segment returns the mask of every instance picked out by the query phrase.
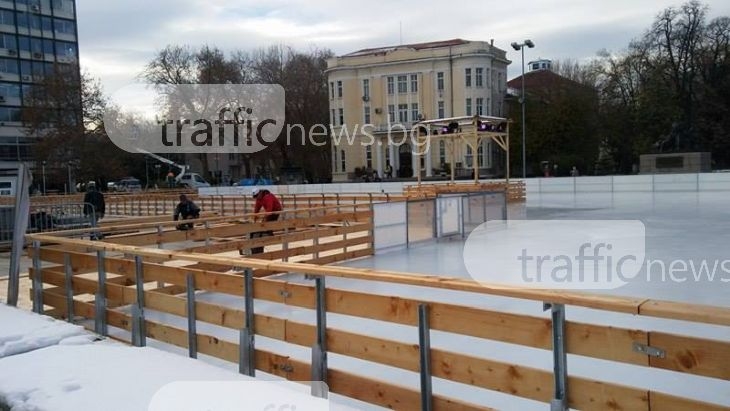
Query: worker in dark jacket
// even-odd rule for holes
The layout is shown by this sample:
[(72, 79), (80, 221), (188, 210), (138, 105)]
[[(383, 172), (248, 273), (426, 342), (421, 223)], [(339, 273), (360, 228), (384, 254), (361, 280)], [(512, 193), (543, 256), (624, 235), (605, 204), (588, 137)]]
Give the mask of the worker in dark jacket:
[[(195, 203), (188, 199), (184, 193), (179, 196), (180, 201), (175, 209), (174, 216), (174, 221), (178, 221), (181, 216), (183, 220), (192, 219), (196, 219), (200, 217), (200, 209)], [(188, 230), (193, 228), (192, 222), (187, 224), (181, 224), (176, 227), (179, 230)]]
[[(104, 196), (97, 188), (95, 183), (89, 183), (87, 187), (87, 191), (84, 197), (84, 201), (83, 212), (86, 217), (89, 218), (91, 226), (96, 227), (99, 220), (103, 218), (105, 213), (105, 203)], [(97, 232), (95, 232), (91, 235), (91, 239), (100, 239), (101, 235)]]

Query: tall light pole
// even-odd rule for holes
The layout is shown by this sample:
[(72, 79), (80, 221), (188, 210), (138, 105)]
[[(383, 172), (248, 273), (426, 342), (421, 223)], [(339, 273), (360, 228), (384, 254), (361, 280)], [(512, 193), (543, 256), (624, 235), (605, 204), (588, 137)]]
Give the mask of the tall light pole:
[(521, 43), (514, 42), (510, 45), (517, 51), (521, 51), (522, 59), (522, 89), (520, 97), (520, 100), (522, 108), (522, 157), (523, 179), (526, 179), (526, 139), (525, 116), (525, 75), (524, 52), (524, 47), (526, 46), (532, 48), (536, 45), (530, 40), (528, 39)]
[(45, 170), (46, 162), (44, 159), (42, 162), (42, 189), (43, 195), (46, 195), (46, 179)]

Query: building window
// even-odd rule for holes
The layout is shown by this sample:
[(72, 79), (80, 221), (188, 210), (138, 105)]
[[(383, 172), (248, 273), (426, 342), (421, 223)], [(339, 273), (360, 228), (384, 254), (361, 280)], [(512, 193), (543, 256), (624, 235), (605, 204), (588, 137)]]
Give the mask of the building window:
[(0, 34), (0, 48), (10, 49), (17, 50), (16, 38), (14, 35), (8, 34)]
[(445, 108), (444, 101), (438, 101), (438, 118), (445, 118)]
[(387, 78), (387, 94), (390, 95), (394, 94), (394, 77), (390, 76), (388, 77)]
[(484, 167), (486, 166), (484, 160), (484, 143), (482, 140), (479, 145), (477, 151), (477, 166), (480, 167)]
[(49, 17), (43, 16), (41, 18), (41, 27), (43, 31), (47, 31), (49, 32), (53, 30), (52, 21), (53, 20)]
[(444, 73), (442, 72), (438, 72), (437, 75), (437, 90), (439, 91), (443, 91), (444, 89)]
[(343, 94), (343, 88), (342, 81), (337, 81), (337, 94), (338, 98), (342, 98)]
[(418, 103), (412, 103), (411, 106), (411, 118), (414, 122), (419, 120), (419, 107)]
[(368, 145), (366, 147), (366, 167), (370, 169), (372, 169), (372, 146)]
[(407, 76), (403, 75), (399, 75), (401, 76), (398, 76), (398, 92), (399, 94), (403, 93), (407, 93)]
[(398, 114), (399, 122), (402, 123), (408, 122), (408, 105), (406, 104), (399, 104), (398, 107)]
[(444, 167), (446, 163), (446, 151), (445, 142), (442, 138), (439, 142), (439, 160), (441, 167)]
[(17, 74), (19, 73), (18, 63), (17, 60), (13, 59), (0, 58), (0, 72), (4, 73)]
[(0, 121), (7, 122), (21, 122), (21, 109), (19, 108), (4, 107), (0, 107)]
[(334, 99), (334, 92), (335, 94), (334, 87), (334, 82), (330, 82), (330, 95), (331, 99)]
[(341, 171), (344, 172), (346, 171), (346, 155), (344, 150), (341, 150), (340, 153), (341, 167)]
[(54, 45), (52, 40), (48, 39), (43, 39), (43, 52), (47, 54), (51, 54), (51, 56), (54, 52)]
[(484, 115), (483, 108), (483, 103), (484, 99), (482, 98), (476, 98), (476, 114), (480, 116)]
[(13, 26), (15, 25), (15, 16), (13, 12), (12, 11), (4, 10), (0, 10), (0, 24), (4, 25)]
[(466, 68), (465, 71), (465, 87), (471, 87), (472, 83), (472, 75), (471, 68)]
[(339, 123), (340, 125), (344, 125), (345, 124), (344, 119), (344, 110), (343, 108), (339, 108), (338, 111), (339, 119)]
[(20, 85), (15, 83), (0, 83), (0, 96), (6, 97), (10, 97), (19, 98), (20, 96)]
[(498, 90), (500, 93), (503, 89), (502, 78), (502, 73), (500, 72), (499, 71), (497, 75), (498, 79), (497, 83), (498, 85)]
[(365, 99), (365, 101), (369, 100), (370, 93), (369, 84), (369, 79), (363, 79), (362, 83), (363, 85), (363, 96)]
[(538, 70), (539, 68), (539, 63), (533, 63), (532, 68), (532, 70)]
[(465, 162), (467, 168), (469, 168), (473, 167), (473, 156), (472, 149), (470, 146), (466, 145), (466, 149)]
[[(75, 25), (73, 21), (64, 20), (60, 19), (54, 19), (55, 29), (56, 32), (59, 33), (71, 35), (74, 35), (76, 30)], [(31, 28), (41, 30), (41, 23), (39, 18), (37, 22), (38, 27), (34, 27), (35, 21), (31, 18)], [(34, 17), (39, 17), (37, 16), (31, 16)]]
[(331, 123), (332, 125), (336, 125), (335, 109), (331, 109)]
[(388, 116), (389, 122), (395, 122), (395, 107), (393, 104), (389, 104), (388, 107)]
[(487, 98), (487, 106), (486, 115), (491, 116), (492, 114), (491, 99), (489, 98)]
[(58, 41), (56, 41), (56, 52), (57, 56), (62, 57), (76, 57), (77, 55), (76, 51), (76, 47), (73, 43)]
[(476, 79), (476, 87), (483, 87), (483, 68), (479, 67), (481, 68), (476, 68), (476, 73), (475, 71)]
[(465, 106), (466, 108), (466, 116), (471, 116), (472, 114), (472, 99), (467, 97)]
[(411, 74), (410, 78), (411, 84), (411, 92), (414, 93), (418, 92), (418, 78), (417, 74)]
[(364, 106), (364, 124), (369, 124), (371, 123), (371, 119), (370, 108), (369, 106)]

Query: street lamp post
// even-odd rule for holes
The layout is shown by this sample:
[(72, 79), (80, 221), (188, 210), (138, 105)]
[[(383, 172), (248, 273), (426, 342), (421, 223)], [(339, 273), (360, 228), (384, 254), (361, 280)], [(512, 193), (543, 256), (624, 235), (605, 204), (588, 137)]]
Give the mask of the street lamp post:
[(524, 47), (532, 48), (536, 45), (530, 40), (528, 39), (521, 43), (513, 42), (511, 45), (515, 51), (521, 51), (522, 61), (522, 89), (520, 97), (520, 100), (522, 108), (522, 163), (523, 179), (526, 179), (526, 139), (525, 116), (525, 76), (524, 53)]
[(44, 159), (42, 162), (42, 189), (43, 195), (46, 195), (46, 179), (45, 170), (46, 162)]

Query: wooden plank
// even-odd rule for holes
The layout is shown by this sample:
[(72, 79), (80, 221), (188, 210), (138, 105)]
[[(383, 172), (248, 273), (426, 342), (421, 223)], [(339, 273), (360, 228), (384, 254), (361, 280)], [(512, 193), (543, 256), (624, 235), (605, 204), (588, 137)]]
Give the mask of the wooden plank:
[(726, 342), (655, 332), (650, 332), (648, 345), (665, 350), (666, 358), (650, 357), (650, 363), (653, 367), (727, 380), (730, 380), (730, 343)]
[[(380, 381), (364, 378), (354, 374), (330, 368), (328, 385), (331, 391), (349, 397), (359, 399), (368, 403), (396, 410), (415, 410), (420, 409), (420, 395), (418, 391)], [(452, 410), (456, 411), (489, 410), (488, 408), (471, 404), (464, 402), (435, 395), (433, 399), (433, 407), (435, 411), (441, 411)]]
[(730, 326), (730, 308), (726, 307), (713, 306), (692, 304), (679, 302), (655, 300), (648, 300), (640, 305), (639, 310), (640, 315), (704, 323)]
[[(432, 370), (435, 376), (508, 394), (549, 403), (552, 397), (553, 375), (548, 371), (457, 354), (439, 350), (432, 350)], [(637, 410), (648, 409), (648, 394), (646, 390), (606, 383), (575, 377), (569, 377), (568, 385), (569, 391), (568, 399), (570, 408), (585, 410)]]
[(651, 410), (666, 411), (730, 411), (730, 406), (726, 406), (673, 396), (668, 394), (653, 392), (649, 393), (650, 398)]
[[(365, 245), (369, 247), (372, 243), (372, 236), (364, 236), (362, 237), (357, 237), (344, 240), (334, 241), (312, 245), (293, 247), (283, 250), (270, 251), (263, 254), (268, 259), (272, 259), (272, 260), (302, 256), (307, 255), (311, 255), (318, 252), (323, 252), (342, 249), (346, 247), (352, 247)], [(311, 258), (306, 260), (311, 260)]]
[(371, 229), (369, 225), (361, 224), (333, 227), (327, 226), (316, 229), (305, 228), (286, 235), (280, 232), (273, 236), (256, 239), (243, 239), (227, 240), (222, 244), (213, 244), (209, 246), (198, 246), (185, 249), (185, 251), (212, 254), (236, 250), (243, 248), (250, 248), (269, 245), (282, 244), (285, 239), (290, 242), (309, 240), (315, 238), (320, 238), (345, 234), (367, 231)]

